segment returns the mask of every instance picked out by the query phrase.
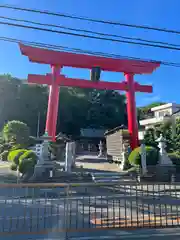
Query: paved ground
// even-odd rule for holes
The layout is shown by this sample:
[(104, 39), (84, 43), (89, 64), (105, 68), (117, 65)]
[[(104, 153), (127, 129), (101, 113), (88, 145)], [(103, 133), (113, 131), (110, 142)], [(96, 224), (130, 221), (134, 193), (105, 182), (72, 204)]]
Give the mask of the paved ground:
[(81, 156), (77, 158), (76, 163), (76, 164), (78, 167), (83, 166), (84, 169), (88, 171), (95, 172), (99, 171), (112, 172), (120, 172), (120, 170), (117, 166), (116, 164), (109, 164), (105, 158), (97, 158), (97, 156), (92, 156), (84, 155), (86, 156)]
[[(60, 188), (51, 188), (50, 193), (48, 189), (35, 189), (37, 190), (0, 188), (0, 240), (23, 240), (36, 239), (53, 240), (57, 239), (62, 240), (67, 239), (62, 231), (66, 226), (67, 221), (71, 229), (88, 229), (90, 231), (74, 233), (69, 233), (69, 239), (76, 240), (76, 239), (83, 240), (118, 239), (150, 239), (150, 237), (156, 239), (180, 239), (180, 232), (179, 228), (175, 229), (142, 229), (138, 230), (132, 229), (119, 229), (111, 231), (104, 230), (100, 232), (93, 229), (103, 224), (103, 226), (126, 227), (133, 224), (133, 220), (144, 225), (157, 223), (173, 225), (179, 225), (180, 207), (180, 187), (174, 188), (162, 185), (154, 187), (153, 185), (142, 185), (138, 187), (135, 184), (126, 182), (119, 185), (115, 188), (110, 187), (102, 188), (104, 187), (73, 188), (71, 192), (71, 198), (66, 197), (64, 189)], [(119, 170), (116, 166), (110, 165), (102, 159), (99, 164), (99, 160), (92, 158), (92, 163), (86, 158), (82, 161), (82, 157), (78, 162), (83, 165), (85, 169), (89, 169), (95, 173), (104, 173), (105, 178), (107, 178), (107, 173), (114, 174)], [(0, 170), (0, 177), (10, 173), (4, 166)], [(166, 215), (172, 213), (169, 219), (159, 220), (158, 215)], [(15, 233), (12, 235), (3, 235), (3, 233), (7, 233), (11, 231)], [(115, 222), (110, 219), (117, 218)], [(124, 220), (124, 216), (129, 216)], [(31, 235), (26, 233), (31, 231)], [(23, 232), (27, 234), (22, 235)]]

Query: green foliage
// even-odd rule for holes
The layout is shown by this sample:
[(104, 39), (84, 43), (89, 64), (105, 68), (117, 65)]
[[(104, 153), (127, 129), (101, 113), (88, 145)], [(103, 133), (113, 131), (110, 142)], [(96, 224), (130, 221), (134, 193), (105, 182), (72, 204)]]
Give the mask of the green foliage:
[(8, 161), (12, 162), (11, 166), (11, 170), (12, 168), (16, 170), (19, 169), (20, 172), (24, 174), (33, 169), (37, 162), (37, 157), (35, 153), (31, 150), (23, 149), (17, 149), (19, 150), (14, 150), (9, 153), (8, 157)]
[(8, 156), (9, 152), (10, 151), (6, 150), (0, 154), (0, 160), (3, 161), (7, 161), (8, 160)]
[(180, 156), (180, 119), (177, 119), (176, 122), (176, 133), (173, 140), (173, 151), (171, 152), (177, 152)]
[(38, 142), (36, 138), (32, 136), (30, 136), (28, 140), (28, 147), (31, 147), (37, 144)]
[(176, 165), (180, 166), (180, 154), (177, 152), (171, 152), (173, 153), (169, 153), (168, 155), (174, 165)]
[(156, 147), (157, 148), (158, 143), (156, 141), (155, 136), (155, 132), (153, 128), (150, 128), (146, 130), (144, 137), (144, 144), (148, 146)]
[(11, 170), (13, 171), (17, 171), (18, 166), (14, 163), (12, 163), (10, 167)]
[[(80, 128), (86, 128), (90, 127), (111, 129), (122, 124), (127, 125), (126, 107), (125, 100), (125, 96), (115, 91), (101, 91), (93, 89), (67, 88), (61, 88), (59, 111), (59, 121), (57, 128), (57, 132), (63, 132), (69, 135), (76, 136), (80, 133)], [(44, 128), (46, 117), (48, 98), (48, 92), (47, 87), (36, 85), (32, 85), (22, 84), (22, 81), (14, 78), (8, 74), (8, 75), (0, 75), (0, 101), (1, 105), (0, 110), (0, 127), (1, 129), (8, 118), (9, 121), (16, 119), (19, 121), (27, 123), (30, 128), (32, 136), (36, 136), (38, 120), (38, 116), (40, 116), (40, 135), (44, 133)], [(2, 107), (7, 105), (9, 107)]]
[(156, 126), (155, 127), (156, 136), (159, 137), (161, 133), (163, 136), (166, 140), (166, 150), (167, 152), (171, 152), (174, 151), (174, 139), (172, 137), (172, 130), (171, 121), (167, 121), (167, 122), (162, 123), (164, 124), (160, 124)]
[(18, 165), (19, 164), (19, 160), (20, 156), (24, 154), (27, 150), (25, 149), (16, 149), (18, 150), (13, 150), (9, 152), (8, 157), (8, 161), (13, 162)]
[(20, 162), (19, 167), (19, 171), (23, 174), (28, 173), (26, 172), (32, 171), (32, 168), (33, 170), (36, 164), (37, 163), (33, 160), (35, 159), (29, 158), (28, 158), (24, 159), (24, 160)]
[(28, 173), (27, 172), (32, 170), (32, 168), (33, 170), (37, 162), (37, 156), (33, 151), (29, 150), (28, 150), (22, 154), (19, 158), (19, 171), (24, 174), (24, 173)]
[(3, 135), (1, 131), (0, 133), (0, 144), (1, 146), (4, 142)]
[(20, 163), (25, 159), (31, 159), (35, 162), (37, 162), (37, 155), (31, 150), (27, 150), (19, 157), (19, 161)]
[[(146, 164), (149, 165), (156, 165), (158, 162), (159, 158), (159, 154), (158, 149), (155, 148), (151, 146), (147, 146), (145, 147), (146, 151)], [(141, 165), (141, 148), (139, 147), (135, 149), (130, 153), (130, 154), (128, 159), (130, 164), (133, 166), (140, 165)]]
[(148, 118), (153, 117), (153, 112), (151, 112), (151, 108), (165, 104), (166, 103), (160, 102), (156, 102), (152, 103), (143, 107), (139, 107), (137, 110), (138, 120), (139, 118), (139, 120)]
[(10, 143), (10, 142), (14, 144), (24, 144), (28, 142), (29, 136), (29, 127), (24, 123), (19, 121), (13, 120), (14, 121), (10, 121), (4, 126), (3, 131), (3, 136), (6, 142)]
[(5, 143), (1, 145), (0, 146), (0, 153), (1, 153), (7, 150), (9, 151), (12, 147), (11, 144)]

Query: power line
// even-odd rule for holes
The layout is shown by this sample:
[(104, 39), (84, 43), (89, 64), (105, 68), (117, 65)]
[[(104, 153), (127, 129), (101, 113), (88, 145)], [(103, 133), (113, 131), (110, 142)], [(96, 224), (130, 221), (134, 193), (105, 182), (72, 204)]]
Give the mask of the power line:
[(85, 50), (78, 48), (72, 48), (64, 46), (58, 45), (49, 44), (38, 42), (22, 40), (14, 38), (12, 38), (4, 37), (0, 36), (0, 41), (3, 41), (15, 43), (20, 43), (36, 47), (47, 48), (45, 49), (56, 50), (62, 50), (66, 52), (71, 52), (76, 53), (87, 54), (95, 56), (100, 56), (104, 57), (120, 59), (125, 58), (123, 59), (137, 60), (149, 62), (159, 62), (163, 65), (174, 67), (180, 67), (180, 63), (165, 61), (152, 60), (148, 59), (143, 59), (135, 57), (125, 56), (113, 54), (110, 54), (102, 52), (97, 52), (86, 50)]
[(126, 23), (112, 21), (108, 20), (94, 19), (92, 18), (79, 16), (67, 14), (62, 13), (58, 13), (45, 10), (34, 9), (30, 8), (24, 8), (6, 4), (4, 5), (0, 5), (0, 8), (13, 9), (13, 10), (24, 11), (28, 12), (44, 14), (49, 15), (61, 17), (74, 19), (86, 21), (98, 23), (113, 25), (122, 26), (126, 27), (143, 29), (150, 30), (158, 31), (163, 32), (176, 34), (180, 34), (180, 31), (171, 29), (164, 28), (152, 27), (145, 25), (128, 24)]
[(3, 16), (0, 16), (0, 19), (3, 19), (13, 21), (22, 22), (32, 24), (48, 27), (53, 27), (67, 30), (79, 32), (83, 32), (87, 33), (94, 34), (102, 36), (113, 37), (125, 39), (130, 40), (140, 41), (150, 43), (161, 44), (165, 45), (170, 46), (180, 47), (180, 45), (179, 44), (175, 44), (166, 42), (159, 41), (155, 41), (139, 38), (130, 37), (113, 34), (110, 34), (101, 32), (86, 30), (87, 29), (72, 28), (59, 25), (51, 24), (47, 23), (43, 23), (39, 22), (31, 21), (23, 19), (12, 18)]
[(110, 38), (100, 37), (90, 35), (82, 34), (75, 33), (62, 31), (45, 28), (43, 28), (31, 26), (19, 24), (10, 23), (8, 22), (4, 22), (0, 21), (0, 24), (3, 25), (7, 25), (15, 27), (25, 28), (28, 29), (32, 29), (36, 30), (49, 32), (56, 33), (64, 35), (69, 35), (78, 37), (89, 38), (99, 40), (109, 41), (114, 42), (130, 44), (139, 45), (150, 47), (160, 48), (165, 49), (178, 50), (179, 52), (180, 48), (179, 47), (175, 47), (171, 46), (162, 45), (146, 43), (137, 42), (122, 40)]

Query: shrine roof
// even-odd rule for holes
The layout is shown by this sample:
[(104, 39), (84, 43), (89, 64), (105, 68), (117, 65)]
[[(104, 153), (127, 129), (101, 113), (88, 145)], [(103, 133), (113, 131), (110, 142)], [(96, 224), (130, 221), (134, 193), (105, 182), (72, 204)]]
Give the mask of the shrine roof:
[(44, 64), (56, 65), (70, 67), (81, 68), (92, 69), (92, 67), (100, 67), (104, 71), (121, 72), (125, 73), (144, 74), (152, 73), (156, 68), (160, 66), (160, 62), (145, 61), (126, 59), (120, 59), (104, 57), (91, 55), (71, 53), (71, 52), (56, 51), (47, 49), (34, 47), (26, 45), (19, 44), (21, 53), (29, 58), (29, 61)]

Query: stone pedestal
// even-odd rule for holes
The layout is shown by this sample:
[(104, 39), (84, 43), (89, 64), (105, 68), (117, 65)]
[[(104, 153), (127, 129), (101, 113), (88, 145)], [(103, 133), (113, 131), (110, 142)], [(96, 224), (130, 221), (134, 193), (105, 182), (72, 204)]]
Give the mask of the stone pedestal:
[(166, 150), (166, 140), (161, 134), (159, 138), (156, 141), (158, 142), (159, 152), (159, 164), (155, 167), (157, 168), (156, 173), (156, 177), (157, 181), (168, 182), (170, 182), (173, 174), (175, 173), (175, 169), (171, 160), (168, 156)]
[(37, 178), (46, 177), (48, 178), (53, 176), (54, 165), (52, 161), (51, 162), (51, 158), (49, 150), (49, 138), (45, 136), (42, 139), (44, 140), (41, 146), (41, 150), (39, 156), (38, 161), (36, 165), (34, 170), (34, 174), (33, 178)]

